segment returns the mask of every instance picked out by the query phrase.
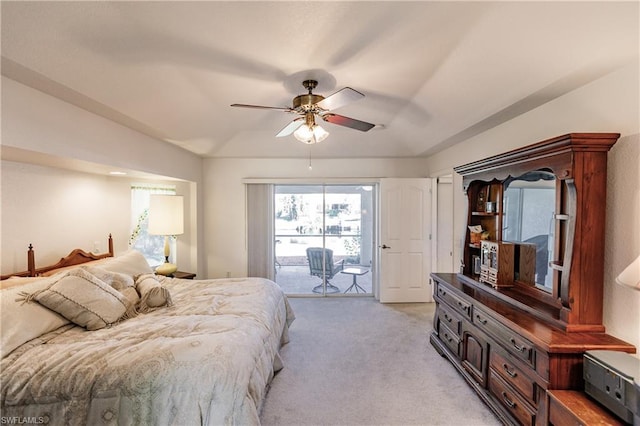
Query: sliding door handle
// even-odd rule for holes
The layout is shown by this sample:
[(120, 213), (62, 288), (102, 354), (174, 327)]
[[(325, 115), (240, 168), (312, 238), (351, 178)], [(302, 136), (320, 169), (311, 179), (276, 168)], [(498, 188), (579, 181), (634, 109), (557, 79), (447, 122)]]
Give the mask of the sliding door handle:
[(385, 245), (387, 244), (382, 244), (384, 245), (380, 246), (380, 248), (385, 249), (389, 249), (392, 247)]

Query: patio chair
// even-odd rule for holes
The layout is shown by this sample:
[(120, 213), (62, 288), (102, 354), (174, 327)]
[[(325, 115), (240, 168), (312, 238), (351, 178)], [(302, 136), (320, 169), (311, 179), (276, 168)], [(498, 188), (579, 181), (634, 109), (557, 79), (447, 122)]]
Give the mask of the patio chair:
[[(335, 293), (340, 291), (339, 288), (331, 284), (329, 280), (333, 278), (336, 274), (344, 269), (344, 260), (333, 263), (333, 251), (330, 249), (325, 249), (318, 247), (311, 247), (306, 250), (310, 273), (312, 276), (316, 276), (326, 281), (326, 293)], [(322, 283), (311, 290), (315, 293), (322, 293), (323, 284)], [(324, 257), (325, 266), (323, 269), (323, 258)]]

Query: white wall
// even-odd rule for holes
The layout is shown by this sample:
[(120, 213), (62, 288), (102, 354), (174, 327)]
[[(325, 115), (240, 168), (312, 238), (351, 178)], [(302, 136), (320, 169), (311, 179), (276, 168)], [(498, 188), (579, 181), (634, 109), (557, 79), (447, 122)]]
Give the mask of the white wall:
[(117, 212), (129, 212), (130, 192), (123, 191), (119, 180), (103, 176), (93, 175), (21, 163), (3, 161), (1, 173), (2, 215), (2, 274), (27, 270), (27, 246), (32, 243), (36, 251), (36, 267), (56, 263), (62, 256), (75, 248), (81, 248), (86, 251), (94, 251), (97, 240), (100, 253), (106, 252), (108, 235), (113, 233), (116, 252), (127, 250), (129, 219), (127, 214), (124, 221)]
[(640, 350), (640, 292), (615, 284), (615, 277), (640, 254), (640, 134), (622, 137), (611, 150), (608, 157), (608, 170), (606, 236), (604, 251), (605, 255), (605, 263), (604, 280), (605, 284), (604, 303), (604, 320), (608, 332), (632, 343)]
[[(640, 195), (639, 159), (640, 143), (640, 103), (639, 66), (637, 61), (626, 67), (488, 131), (432, 156), (427, 159), (427, 168), (439, 174), (451, 172), (453, 167), (559, 135), (575, 132), (621, 132), (621, 137), (609, 154), (608, 160), (607, 215), (605, 248), (597, 247), (593, 250), (603, 250), (605, 257), (604, 296), (604, 323), (609, 333), (633, 344), (640, 349), (640, 292), (618, 286), (614, 282), (614, 277), (633, 259), (640, 254)], [(454, 172), (454, 188), (458, 188), (454, 202), (455, 219), (454, 239), (457, 243), (454, 248), (454, 257), (459, 265), (466, 222), (466, 203), (462, 190), (462, 178)]]
[[(245, 212), (245, 188), (242, 180), (246, 178), (274, 178), (308, 180), (326, 178), (370, 178), (374, 179), (382, 177), (425, 177), (429, 174), (424, 166), (424, 159), (350, 159), (340, 160), (320, 159), (312, 160), (313, 170), (308, 170), (308, 160), (302, 159), (207, 159), (204, 165), (204, 184), (206, 188), (205, 207), (207, 214), (205, 220), (208, 276), (212, 278), (225, 277), (227, 272), (234, 277), (247, 275), (247, 264)], [(292, 139), (287, 143), (300, 143)]]
[[(130, 233), (131, 183), (147, 182), (144, 180), (105, 176), (24, 163), (1, 161), (0, 188), (3, 202), (1, 220), (2, 231), (1, 248), (1, 274), (27, 270), (27, 246), (32, 243), (35, 250), (37, 267), (53, 264), (73, 249), (80, 248), (88, 252), (105, 253), (108, 249), (108, 234), (113, 235), (114, 251), (118, 254), (127, 250)], [(178, 238), (177, 263), (182, 269), (194, 271), (197, 266), (195, 257), (190, 252), (188, 243), (192, 230), (188, 220), (185, 224), (185, 235)], [(189, 193), (189, 184), (185, 182), (153, 181), (176, 186), (177, 194)], [(185, 216), (190, 217), (190, 206), (185, 204)]]
[[(2, 148), (8, 147), (63, 158), (78, 160), (183, 180), (180, 192), (185, 198), (186, 213), (192, 226), (178, 241), (179, 257), (178, 262), (203, 275), (204, 242), (198, 238), (198, 230), (202, 225), (202, 158), (171, 144), (151, 138), (2, 76)], [(126, 250), (129, 234), (129, 180), (58, 169), (51, 167), (35, 167), (24, 164), (2, 161), (2, 272), (14, 272), (13, 266), (21, 262), (26, 245), (31, 241), (38, 249), (37, 265), (43, 265), (49, 251), (54, 252), (58, 257), (77, 247), (93, 250), (93, 241), (102, 240), (102, 249), (106, 249), (106, 237), (113, 232), (117, 253)], [(56, 196), (65, 201), (56, 203)], [(56, 237), (52, 245), (51, 236)]]

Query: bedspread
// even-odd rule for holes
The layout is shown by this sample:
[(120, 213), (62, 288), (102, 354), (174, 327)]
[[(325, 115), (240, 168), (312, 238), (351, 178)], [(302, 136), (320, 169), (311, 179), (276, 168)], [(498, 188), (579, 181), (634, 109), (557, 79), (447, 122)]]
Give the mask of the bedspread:
[(174, 304), (97, 331), (88, 331), (78, 326), (68, 325), (26, 343), (4, 358), (0, 364), (0, 381), (2, 397), (2, 418), (17, 417), (50, 424), (187, 425), (244, 425), (259, 424), (259, 410), (274, 372), (282, 367), (277, 350), (288, 340), (287, 327), (294, 317), (286, 298), (278, 286), (271, 281), (259, 278), (208, 280), (184, 280), (164, 278), (162, 283), (170, 290)]

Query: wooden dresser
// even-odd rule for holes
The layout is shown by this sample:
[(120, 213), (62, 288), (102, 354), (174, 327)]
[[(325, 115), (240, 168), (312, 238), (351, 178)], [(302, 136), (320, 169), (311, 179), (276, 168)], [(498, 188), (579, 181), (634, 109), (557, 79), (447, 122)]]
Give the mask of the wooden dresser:
[(583, 353), (589, 349), (618, 350), (633, 353), (636, 349), (631, 345), (605, 333), (568, 332), (557, 329), (501, 300), (487, 285), (466, 280), (458, 274), (431, 274), (435, 284), (435, 298), (437, 305), (431, 342), (438, 352), (447, 357), (505, 424), (547, 424), (549, 400), (546, 394), (547, 389), (583, 389), (582, 368)]
[[(586, 350), (613, 350), (635, 353), (635, 347), (606, 333), (602, 323), (603, 257), (606, 187), (606, 156), (619, 134), (570, 134), (544, 141), (516, 150), (456, 168), (463, 177), (463, 185), (468, 198), (467, 226), (481, 226), (484, 234), (497, 244), (507, 242), (514, 245), (513, 262), (495, 262), (494, 268), (514, 268), (507, 271), (494, 271), (507, 281), (496, 287), (481, 282), (475, 263), (480, 254), (480, 244), (466, 236), (461, 273), (432, 273), (436, 306), (431, 343), (439, 353), (450, 360), (460, 373), (505, 424), (549, 425), (550, 390), (580, 390), (584, 388), (582, 362)], [(522, 211), (522, 206), (529, 206), (540, 211)]]

